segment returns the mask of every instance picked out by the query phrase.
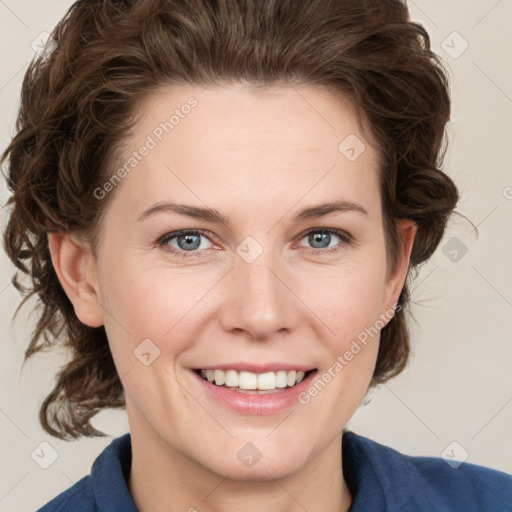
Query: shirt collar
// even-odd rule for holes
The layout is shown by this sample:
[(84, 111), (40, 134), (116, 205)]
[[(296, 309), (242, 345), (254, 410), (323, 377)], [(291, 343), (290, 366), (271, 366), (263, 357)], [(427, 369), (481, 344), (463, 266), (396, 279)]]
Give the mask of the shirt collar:
[(91, 481), (98, 511), (103, 512), (138, 512), (128, 489), (128, 481), (131, 465), (131, 441), (130, 434), (128, 433), (113, 440), (98, 457), (93, 464), (91, 471)]

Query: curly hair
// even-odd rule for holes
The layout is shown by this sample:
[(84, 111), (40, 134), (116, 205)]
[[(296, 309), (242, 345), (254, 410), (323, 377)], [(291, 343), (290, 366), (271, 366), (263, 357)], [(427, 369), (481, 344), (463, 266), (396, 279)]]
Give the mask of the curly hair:
[[(24, 297), (14, 315), (33, 294), (39, 297), (33, 312), (40, 312), (25, 355), (25, 361), (36, 353), (62, 347), (70, 351), (69, 361), (59, 370), (54, 387), (41, 406), (39, 419), (46, 432), (62, 439), (105, 435), (90, 424), (91, 418), (102, 409), (125, 406), (123, 386), (115, 368), (104, 327), (90, 327), (81, 323), (55, 272), (50, 257), (47, 233), (62, 231), (84, 235), (90, 242), (94, 255), (101, 231), (101, 220), (116, 191), (99, 201), (93, 190), (111, 177), (123, 145), (135, 127), (137, 108), (152, 92), (174, 84), (245, 83), (257, 88), (294, 84), (322, 87), (350, 101), (380, 153), (380, 185), (388, 260), (394, 265), (399, 249), (398, 219), (411, 219), (417, 227), (408, 273), (430, 258), (443, 236), (447, 221), (458, 201), (457, 187), (440, 168), (446, 151), (444, 137), (451, 107), (447, 74), (439, 57), (431, 51), (429, 35), (423, 26), (410, 20), (407, 5), (401, 0), (149, 0), (81, 0), (74, 3), (52, 32), (55, 48), (32, 60), (24, 77), (15, 135), (2, 155), (0, 163), (8, 162), (6, 179), (12, 193), (6, 205), (12, 207), (3, 236), (4, 249), (18, 269), (11, 281)], [(370, 387), (384, 382), (404, 370), (409, 356), (409, 337), (404, 311), (409, 301), (407, 279), (399, 298), (400, 310), (382, 330), (378, 356)], [(30, 285), (22, 285), (20, 277), (28, 277)]]

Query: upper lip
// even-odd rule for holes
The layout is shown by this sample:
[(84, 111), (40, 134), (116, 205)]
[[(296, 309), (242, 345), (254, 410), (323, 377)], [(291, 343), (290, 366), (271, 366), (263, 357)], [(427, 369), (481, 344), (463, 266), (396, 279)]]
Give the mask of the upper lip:
[(277, 362), (273, 363), (267, 363), (263, 364), (244, 362), (235, 362), (231, 363), (210, 364), (195, 368), (198, 370), (204, 369), (205, 370), (227, 370), (244, 371), (261, 374), (262, 373), (282, 371), (290, 371), (294, 370), (307, 372), (316, 368), (309, 365), (288, 363), (290, 362), (282, 363)]

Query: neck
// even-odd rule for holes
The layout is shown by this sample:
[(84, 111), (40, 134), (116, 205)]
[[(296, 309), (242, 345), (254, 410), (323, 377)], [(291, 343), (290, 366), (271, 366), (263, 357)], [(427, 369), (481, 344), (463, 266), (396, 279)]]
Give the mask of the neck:
[(338, 436), (326, 448), (299, 470), (279, 479), (273, 479), (270, 473), (267, 480), (237, 480), (214, 472), (188, 457), (168, 444), (154, 431), (137, 431), (131, 424), (132, 462), (128, 485), (131, 494), (139, 512), (174, 512), (180, 511), (199, 512), (203, 510), (214, 512), (249, 512), (267, 510), (278, 512), (347, 512), (351, 503), (351, 495), (343, 477), (341, 455), (342, 434)]

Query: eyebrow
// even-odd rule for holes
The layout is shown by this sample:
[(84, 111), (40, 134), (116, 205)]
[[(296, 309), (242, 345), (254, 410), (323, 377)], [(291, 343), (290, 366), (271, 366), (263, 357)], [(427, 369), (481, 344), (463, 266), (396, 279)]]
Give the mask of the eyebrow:
[[(136, 222), (140, 222), (158, 213), (174, 213), (204, 220), (210, 222), (225, 225), (229, 225), (229, 219), (221, 215), (217, 210), (206, 207), (199, 207), (180, 203), (166, 202), (162, 201), (154, 204), (139, 215)], [(354, 212), (368, 216), (366, 209), (360, 204), (348, 201), (334, 201), (305, 208), (296, 213), (293, 218), (293, 222), (297, 222), (313, 218), (319, 218), (334, 213)]]

